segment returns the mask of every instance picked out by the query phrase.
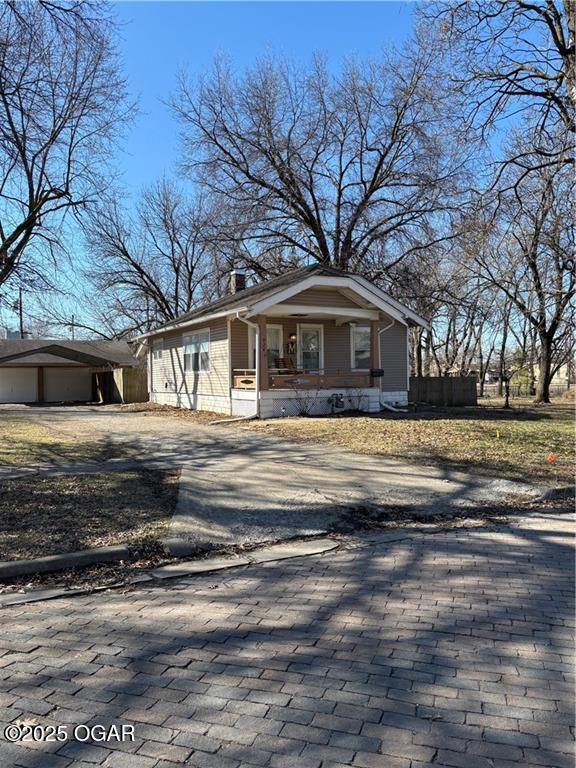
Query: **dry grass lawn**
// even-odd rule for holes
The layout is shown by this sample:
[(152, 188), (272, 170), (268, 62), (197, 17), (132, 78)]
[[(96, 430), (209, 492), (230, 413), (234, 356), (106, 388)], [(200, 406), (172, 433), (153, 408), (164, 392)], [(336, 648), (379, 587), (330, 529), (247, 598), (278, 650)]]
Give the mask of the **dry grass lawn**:
[(81, 460), (101, 460), (109, 457), (98, 443), (86, 443), (73, 436), (64, 434), (30, 419), (13, 417), (4, 413), (0, 414), (0, 465), (27, 465), (39, 463), (50, 463)]
[[(570, 402), (535, 407), (528, 403), (515, 402), (512, 411), (503, 410), (500, 403), (464, 409), (439, 409), (407, 414), (388, 414), (375, 416), (348, 416), (309, 418), (300, 417), (251, 422), (249, 427), (297, 441), (332, 444), (363, 454), (382, 455), (422, 464), (447, 466), (493, 477), (503, 477), (553, 485), (574, 483), (575, 460), (574, 407)], [(555, 456), (555, 461), (548, 460), (551, 455)]]
[(145, 549), (166, 534), (168, 525), (176, 503), (179, 473), (144, 470), (134, 470), (86, 475), (63, 475), (6, 480), (0, 487), (0, 560), (24, 559), (122, 543)]

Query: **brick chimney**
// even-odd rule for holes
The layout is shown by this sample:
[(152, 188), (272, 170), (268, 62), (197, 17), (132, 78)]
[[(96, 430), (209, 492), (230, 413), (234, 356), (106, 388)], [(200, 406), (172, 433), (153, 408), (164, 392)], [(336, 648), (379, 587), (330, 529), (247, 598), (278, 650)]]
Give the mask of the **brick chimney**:
[(234, 294), (246, 288), (246, 278), (245, 273), (234, 269), (230, 273), (230, 293)]

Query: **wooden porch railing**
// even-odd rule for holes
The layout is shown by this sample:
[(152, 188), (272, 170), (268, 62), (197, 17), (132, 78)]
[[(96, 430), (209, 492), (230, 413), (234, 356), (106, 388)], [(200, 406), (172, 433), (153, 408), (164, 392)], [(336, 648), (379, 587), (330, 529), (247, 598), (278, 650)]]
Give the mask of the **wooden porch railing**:
[[(340, 369), (329, 371), (316, 372), (298, 369), (289, 371), (280, 370), (276, 372), (272, 369), (268, 373), (268, 389), (322, 389), (345, 388), (359, 388), (371, 386), (371, 378), (369, 372), (362, 372)], [(233, 386), (237, 389), (256, 389), (256, 371), (252, 369), (235, 369), (233, 373)]]
[(233, 388), (238, 389), (256, 389), (256, 369), (234, 369), (233, 374)]

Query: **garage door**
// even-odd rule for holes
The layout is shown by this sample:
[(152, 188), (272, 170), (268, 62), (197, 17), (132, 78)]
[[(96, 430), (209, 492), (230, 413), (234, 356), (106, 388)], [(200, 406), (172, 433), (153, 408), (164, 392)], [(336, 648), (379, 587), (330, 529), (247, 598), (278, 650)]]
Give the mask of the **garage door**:
[(0, 402), (5, 403), (24, 403), (35, 402), (37, 398), (37, 368), (0, 368)]
[(92, 375), (90, 370), (85, 368), (69, 368), (65, 367), (53, 368), (44, 368), (44, 398), (46, 402), (69, 401), (88, 401), (92, 399)]

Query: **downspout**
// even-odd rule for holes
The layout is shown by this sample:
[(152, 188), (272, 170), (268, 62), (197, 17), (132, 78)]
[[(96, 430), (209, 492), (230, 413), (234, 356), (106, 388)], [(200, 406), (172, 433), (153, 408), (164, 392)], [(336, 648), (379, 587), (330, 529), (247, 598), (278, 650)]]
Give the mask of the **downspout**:
[[(380, 337), (382, 333), (390, 329), (396, 322), (393, 318), (390, 323), (386, 326), (378, 331), (378, 353), (379, 367), (382, 368), (381, 357), (381, 348)], [(382, 398), (381, 381), (380, 384), (380, 403), (381, 407), (387, 410), (397, 413), (406, 413), (407, 411), (403, 409), (399, 409), (392, 406), (386, 403), (382, 402), (381, 396)]]
[(239, 312), (236, 312), (236, 318), (255, 330), (255, 377), (256, 381), (255, 394), (256, 399), (255, 404), (255, 412), (251, 415), (228, 418), (211, 421), (210, 425), (224, 424), (251, 420), (259, 417), (260, 407), (259, 409), (260, 391), (260, 357), (259, 353), (260, 345), (260, 330), (259, 325), (240, 316)]

